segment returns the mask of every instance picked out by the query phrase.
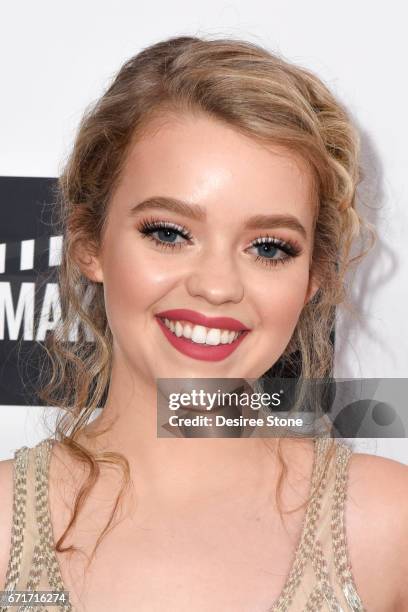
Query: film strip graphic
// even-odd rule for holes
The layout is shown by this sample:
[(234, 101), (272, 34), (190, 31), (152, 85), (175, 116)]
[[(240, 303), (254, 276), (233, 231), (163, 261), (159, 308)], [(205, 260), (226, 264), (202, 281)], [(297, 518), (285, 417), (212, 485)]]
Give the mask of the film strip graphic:
[(54, 267), (60, 265), (63, 241), (62, 235), (52, 236), (24, 240), (17, 242), (12, 242), (0, 243), (0, 275), (12, 272), (35, 270), (36, 266), (35, 264), (37, 256), (42, 256), (48, 252), (48, 259), (47, 263), (48, 267)]
[[(25, 240), (17, 242), (0, 243), (0, 343), (4, 341), (14, 342), (19, 340), (43, 342), (48, 332), (54, 329), (61, 316), (60, 298), (57, 277), (53, 278), (50, 270), (57, 268), (61, 263), (63, 240), (63, 235), (54, 235)], [(81, 320), (77, 317), (68, 330), (68, 340), (73, 342), (77, 341)], [(88, 307), (93, 297), (93, 287), (88, 287), (83, 297), (83, 307)], [(92, 331), (87, 324), (82, 323), (87, 341), (91, 342), (95, 341)]]

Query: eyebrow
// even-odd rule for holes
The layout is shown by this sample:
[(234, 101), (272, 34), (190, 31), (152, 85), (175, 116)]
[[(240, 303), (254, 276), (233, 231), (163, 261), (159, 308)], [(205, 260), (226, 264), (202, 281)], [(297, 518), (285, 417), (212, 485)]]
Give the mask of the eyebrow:
[[(134, 205), (130, 210), (129, 214), (132, 216), (153, 209), (157, 209), (172, 212), (196, 221), (205, 221), (207, 216), (205, 208), (199, 205), (192, 205), (179, 199), (161, 196), (147, 198), (141, 202)], [(297, 231), (306, 239), (307, 235), (306, 230), (299, 220), (292, 214), (260, 214), (249, 217), (245, 221), (244, 229), (266, 229), (280, 227), (285, 227)]]

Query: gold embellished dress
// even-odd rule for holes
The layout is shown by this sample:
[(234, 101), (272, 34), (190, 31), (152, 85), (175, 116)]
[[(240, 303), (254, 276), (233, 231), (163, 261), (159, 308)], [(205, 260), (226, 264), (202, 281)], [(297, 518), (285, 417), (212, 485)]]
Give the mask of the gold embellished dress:
[[(301, 534), (285, 584), (278, 598), (265, 612), (366, 612), (355, 585), (348, 557), (344, 516), (349, 461), (352, 451), (344, 442), (335, 440), (336, 452), (325, 470), (323, 461), (330, 439), (317, 437), (314, 441), (314, 462), (312, 476), (312, 490), (323, 474), (321, 481), (306, 508)], [(4, 590), (67, 591), (63, 583), (60, 567), (55, 551), (48, 499), (48, 470), (53, 441), (48, 438), (32, 448), (24, 447), (16, 451), (14, 462), (14, 498), (10, 556)], [(76, 612), (70, 603), (56, 607), (37, 606), (31, 607), (0, 607), (0, 611), (42, 612), (47, 611)]]

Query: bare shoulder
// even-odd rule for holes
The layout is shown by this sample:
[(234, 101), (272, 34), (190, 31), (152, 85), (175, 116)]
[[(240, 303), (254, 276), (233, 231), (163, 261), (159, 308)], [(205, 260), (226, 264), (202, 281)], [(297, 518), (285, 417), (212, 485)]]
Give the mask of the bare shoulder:
[(1, 501), (0, 506), (0, 590), (2, 590), (5, 583), (7, 569), (10, 550), (13, 506), (13, 459), (0, 461), (0, 497)]
[(406, 578), (408, 571), (408, 467), (398, 461), (370, 454), (353, 452), (350, 459), (345, 517), (347, 544), (356, 585), (368, 610), (378, 610), (400, 611), (408, 609), (408, 594)]

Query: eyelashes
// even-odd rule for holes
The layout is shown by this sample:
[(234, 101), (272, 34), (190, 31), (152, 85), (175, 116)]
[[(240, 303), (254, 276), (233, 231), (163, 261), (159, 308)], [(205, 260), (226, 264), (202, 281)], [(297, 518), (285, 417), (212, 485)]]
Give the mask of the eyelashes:
[(164, 243), (160, 240), (155, 239), (152, 234), (160, 231), (178, 235), (190, 241), (191, 241), (193, 237), (189, 231), (181, 226), (174, 223), (163, 221), (143, 220), (138, 228), (138, 229), (143, 235), (149, 237), (155, 242), (160, 244), (161, 246), (173, 248), (179, 248), (183, 243)]
[[(184, 227), (177, 224), (165, 221), (160, 221), (152, 219), (144, 219), (137, 228), (144, 238), (148, 238), (161, 248), (175, 250), (183, 247), (185, 240), (192, 242), (193, 237), (189, 231)], [(268, 266), (274, 266), (284, 264), (292, 261), (301, 254), (302, 250), (299, 244), (293, 241), (284, 241), (266, 234), (253, 241), (247, 250), (253, 248), (261, 250), (262, 254), (257, 256), (254, 260)], [(279, 252), (285, 256), (276, 258), (275, 255)], [(174, 242), (179, 237), (184, 238), (179, 242)], [(162, 235), (156, 239), (154, 234)], [(172, 242), (165, 242), (169, 238)]]

